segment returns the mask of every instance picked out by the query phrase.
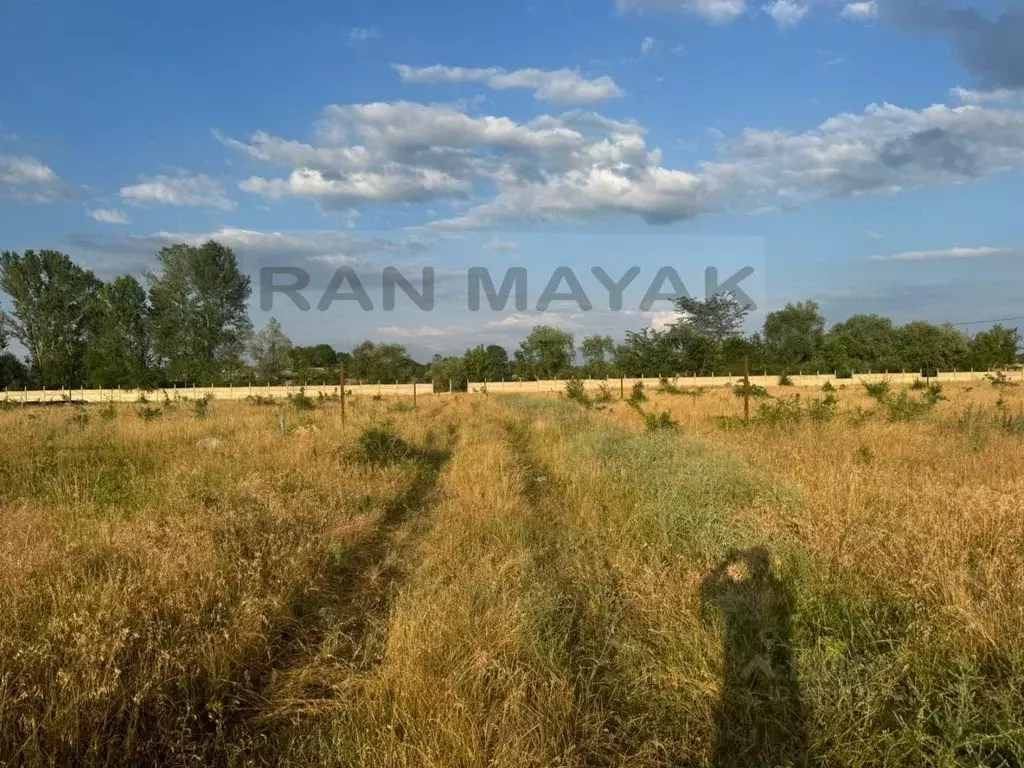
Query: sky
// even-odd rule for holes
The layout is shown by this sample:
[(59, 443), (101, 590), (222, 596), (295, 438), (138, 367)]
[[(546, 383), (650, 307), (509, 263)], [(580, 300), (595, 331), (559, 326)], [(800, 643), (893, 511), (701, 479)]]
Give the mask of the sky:
[[(251, 312), (257, 328), (276, 315), (296, 344), (329, 343), (342, 350), (363, 339), (400, 342), (421, 358), (493, 342), (513, 348), (536, 323), (556, 324), (581, 336), (661, 326), (672, 318), (666, 297), (642, 309), (644, 295), (671, 295), (673, 284), (654, 285), (660, 269), (671, 266), (689, 294), (700, 297), (745, 266), (754, 269), (742, 286), (757, 306), (749, 330), (787, 302), (813, 298), (831, 323), (861, 311), (982, 328), (992, 320), (1024, 316), (1024, 45), (1024, 2), (929, 0), (545, 0), (349, 0), (142, 3), (117, 0), (6, 0), (0, 7), (6, 54), (0, 98), (0, 249), (61, 249), (105, 279), (127, 272), (142, 277), (164, 245), (214, 238), (232, 247), (255, 284)], [(467, 274), (472, 267), (486, 267), (498, 288), (510, 266), (528, 271), (527, 308), (469, 310)], [(383, 270), (389, 266), (418, 286), (424, 268), (434, 269), (435, 303), (427, 312), (398, 292), (393, 310), (384, 309)], [(271, 269), (303, 270), (308, 312), (280, 292), (263, 297)], [(571, 293), (568, 283), (547, 286), (560, 266), (571, 268), (592, 308), (566, 298), (537, 309), (541, 295)], [(638, 266), (617, 312), (594, 267), (616, 281)], [(340, 268), (349, 299), (323, 300)], [(374, 308), (351, 301), (354, 274)]]

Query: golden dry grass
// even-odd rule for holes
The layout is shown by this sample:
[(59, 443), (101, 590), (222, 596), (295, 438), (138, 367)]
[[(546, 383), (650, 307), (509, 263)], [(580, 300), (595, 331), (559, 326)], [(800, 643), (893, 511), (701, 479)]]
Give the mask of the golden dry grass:
[[(554, 398), (423, 397), (419, 406), (357, 399), (343, 431), (334, 401), (307, 412), (286, 408), (288, 435), (279, 433), (279, 408), (213, 401), (204, 420), (183, 402), (147, 421), (138, 407), (17, 409), (1, 412), (0, 507), (7, 530), (0, 547), (0, 764), (227, 764), (394, 766), (707, 765), (1017, 765), (1024, 753), (1022, 610), (1024, 603), (1024, 440), (995, 420), (996, 387), (945, 388), (946, 400), (914, 422), (892, 424), (861, 388), (842, 389), (834, 419), (761, 422), (738, 424), (742, 402), (723, 389), (696, 396), (652, 394), (646, 412), (670, 411), (680, 428), (647, 433), (638, 413), (617, 400), (592, 410)], [(1004, 414), (1024, 406), (1019, 388), (1004, 389)], [(211, 435), (221, 442), (213, 450), (196, 444)]]

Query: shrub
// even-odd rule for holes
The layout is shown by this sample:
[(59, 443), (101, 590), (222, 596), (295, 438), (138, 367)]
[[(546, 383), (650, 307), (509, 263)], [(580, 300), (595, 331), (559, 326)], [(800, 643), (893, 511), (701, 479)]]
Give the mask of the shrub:
[(830, 381), (826, 381), (821, 387), (821, 392), (832, 393), (836, 392), (836, 388)]
[(942, 384), (934, 383), (928, 384), (923, 393), (923, 399), (926, 404), (932, 407), (936, 406), (940, 402), (946, 399), (943, 394)]
[(271, 406), (275, 404), (275, 399), (271, 396), (251, 395), (246, 398), (248, 403), (258, 406)]
[(203, 419), (207, 416), (209, 403), (212, 399), (212, 396), (208, 394), (194, 401), (193, 407), (194, 409), (194, 414), (197, 419)]
[(661, 393), (672, 394), (679, 394), (679, 388), (666, 377), (662, 377), (659, 382), (657, 391)]
[(862, 382), (864, 388), (869, 396), (875, 400), (880, 404), (884, 405), (890, 397), (891, 391), (891, 383), (887, 378), (875, 381), (866, 381)]
[(412, 447), (395, 432), (394, 428), (390, 423), (364, 429), (358, 438), (358, 457), (367, 463), (379, 466), (386, 466), (407, 458), (412, 454)]
[(918, 391), (926, 389), (928, 387), (928, 383), (923, 380), (919, 378), (913, 381), (909, 386), (910, 390)]
[(778, 379), (778, 386), (788, 387), (793, 386), (793, 382), (790, 376), (786, 374), (782, 374)]
[(801, 406), (800, 395), (795, 395), (791, 397), (781, 397), (774, 401), (761, 403), (759, 407), (758, 421), (770, 425), (775, 425), (800, 422), (804, 414)]
[(738, 397), (742, 397), (747, 393), (750, 397), (761, 398), (768, 398), (769, 394), (766, 388), (753, 384), (736, 384), (733, 388), (734, 394)]
[(592, 405), (591, 399), (586, 393), (582, 380), (574, 378), (566, 381), (565, 390), (565, 395), (567, 399), (588, 408)]
[(300, 392), (288, 395), (288, 399), (290, 403), (296, 410), (303, 411), (308, 411), (315, 410), (316, 406), (315, 402), (305, 394), (305, 388), (300, 386)]
[(594, 398), (595, 402), (600, 403), (605, 403), (613, 401), (613, 394), (611, 389), (607, 383), (600, 383), (597, 389), (597, 393)]
[(632, 407), (638, 408), (640, 404), (648, 400), (642, 380), (634, 383), (629, 397), (626, 402)]
[(810, 399), (807, 406), (808, 414), (812, 421), (819, 422), (828, 422), (835, 416), (839, 400), (834, 393), (830, 392), (822, 399)]
[(904, 390), (897, 396), (884, 403), (887, 409), (888, 419), (893, 422), (909, 422), (917, 420), (924, 416), (932, 407), (927, 401), (914, 399)]
[(107, 421), (112, 421), (117, 419), (118, 411), (113, 402), (108, 402), (100, 411), (100, 417)]
[(1011, 387), (1016, 386), (1004, 372), (1000, 371), (992, 374), (988, 374), (986, 378), (994, 387)]
[(648, 413), (643, 414), (646, 432), (652, 432), (664, 430), (670, 430), (675, 431), (678, 427), (678, 423), (673, 419), (668, 411), (662, 411), (660, 414)]
[(148, 406), (144, 406), (141, 408), (137, 409), (137, 414), (139, 418), (145, 421), (155, 420), (163, 415), (162, 409)]

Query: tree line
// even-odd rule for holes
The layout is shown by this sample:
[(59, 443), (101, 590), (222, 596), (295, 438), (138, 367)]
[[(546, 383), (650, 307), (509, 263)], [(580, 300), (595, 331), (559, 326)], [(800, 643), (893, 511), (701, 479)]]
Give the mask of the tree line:
[[(383, 382), (434, 381), (435, 388), (464, 390), (469, 382), (545, 378), (704, 375), (741, 374), (745, 357), (756, 373), (838, 372), (842, 375), (875, 371), (993, 370), (1018, 364), (1022, 338), (1017, 329), (998, 326), (970, 335), (950, 325), (915, 321), (899, 327), (885, 316), (858, 314), (828, 328), (815, 301), (795, 302), (767, 315), (761, 331), (748, 336), (742, 332), (749, 311), (728, 293), (699, 300), (682, 296), (674, 302), (679, 318), (663, 330), (628, 331), (620, 343), (606, 335), (588, 335), (577, 344), (573, 333), (548, 325), (536, 325), (510, 357), (504, 346), (480, 344), (459, 356), (436, 356), (426, 365), (412, 359), (403, 345), (364, 341), (348, 352), (337, 352), (331, 345), (295, 346), (275, 319), (256, 332), (247, 313), (252, 281), (240, 271), (234, 251), (211, 240), (201, 245), (176, 244), (159, 250), (155, 269), (144, 274), (145, 285), (129, 274), (105, 283), (63, 253), (50, 250), (0, 253), (0, 289), (10, 297), (13, 314), (0, 313), (0, 387), (101, 387), (152, 388), (161, 386), (260, 383), (335, 384), (342, 365), (350, 381)], [(7, 350), (9, 337), (21, 342), (28, 354), (24, 362)]]

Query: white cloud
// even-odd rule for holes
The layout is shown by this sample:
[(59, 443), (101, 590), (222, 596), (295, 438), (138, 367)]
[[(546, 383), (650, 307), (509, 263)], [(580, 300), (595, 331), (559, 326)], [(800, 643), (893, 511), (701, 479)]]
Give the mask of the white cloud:
[(518, 250), (518, 244), (512, 241), (503, 240), (496, 235), (489, 242), (484, 245), (484, 249), (500, 252), (504, 252), (506, 253)]
[(773, 18), (780, 27), (789, 27), (797, 25), (809, 11), (809, 6), (801, 4), (792, 0), (773, 0), (775, 1), (762, 7), (764, 12)]
[(141, 184), (122, 187), (120, 191), (121, 198), (131, 203), (149, 203), (180, 206), (198, 206), (211, 207), (227, 211), (233, 210), (237, 204), (226, 196), (223, 185), (218, 181), (204, 174), (191, 176), (182, 174), (174, 177), (164, 175), (148, 178), (144, 176)]
[(869, 257), (870, 261), (880, 262), (899, 261), (921, 261), (967, 259), (974, 259), (1018, 253), (1019, 249), (981, 246), (983, 247), (958, 247), (941, 250), (923, 251), (911, 251), (885, 255), (873, 255)]
[(50, 167), (29, 156), (20, 156), (0, 155), (0, 197), (18, 202), (43, 204), (55, 202), (66, 197), (68, 193), (67, 186)]
[(672, 12), (699, 16), (713, 23), (727, 23), (734, 20), (746, 11), (746, 0), (616, 0), (617, 9), (621, 12)]
[(380, 38), (380, 33), (378, 27), (352, 27), (347, 30), (346, 34), (350, 43), (357, 43)]
[(642, 56), (647, 56), (654, 52), (657, 42), (653, 37), (648, 36), (643, 39), (640, 50)]
[(980, 104), (992, 102), (1009, 102), (1020, 98), (1024, 95), (1024, 91), (1008, 89), (999, 89), (991, 91), (979, 91), (967, 89), (960, 87), (953, 87), (950, 91), (951, 96), (964, 103), (971, 104)]
[(869, 21), (877, 18), (878, 14), (878, 9), (876, 0), (868, 0), (864, 2), (856, 2), (846, 4), (840, 15), (845, 18), (856, 21)]
[(130, 223), (130, 219), (124, 211), (117, 209), (98, 209), (88, 211), (88, 215), (96, 221), (101, 223), (114, 224), (126, 224)]
[(481, 83), (494, 90), (518, 89), (529, 89), (534, 91), (534, 98), (541, 101), (565, 104), (589, 104), (623, 96), (623, 92), (609, 76), (603, 76), (593, 79), (584, 78), (578, 71), (565, 69), (551, 71), (532, 68), (527, 68), (510, 71), (498, 67), (482, 68), (451, 67), (442, 65), (419, 67), (393, 63), (393, 67), (405, 83)]

